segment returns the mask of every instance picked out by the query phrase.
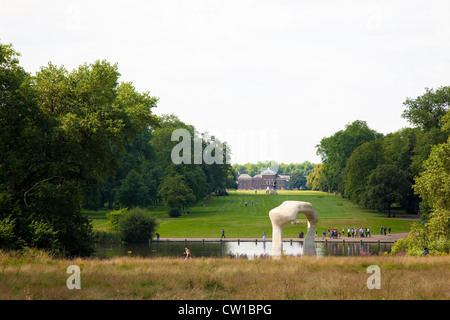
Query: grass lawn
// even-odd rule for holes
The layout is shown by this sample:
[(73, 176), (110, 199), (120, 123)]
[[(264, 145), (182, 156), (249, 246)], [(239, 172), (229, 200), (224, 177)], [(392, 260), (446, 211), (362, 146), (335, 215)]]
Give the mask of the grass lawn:
[[(319, 217), (319, 222), (317, 226), (318, 236), (328, 227), (341, 229), (356, 226), (369, 227), (372, 234), (378, 234), (381, 226), (392, 227), (392, 233), (403, 232), (408, 232), (413, 219), (388, 218), (387, 214), (362, 208), (339, 196), (315, 191), (280, 191), (278, 195), (267, 195), (261, 191), (257, 193), (246, 191), (230, 192), (230, 196), (226, 196), (203, 201), (189, 209), (190, 215), (185, 214), (177, 218), (170, 218), (167, 213), (168, 207), (161, 206), (147, 209), (156, 216), (160, 224), (157, 230), (161, 237), (200, 238), (219, 238), (223, 227), (227, 237), (252, 238), (260, 238), (265, 230), (267, 237), (271, 237), (272, 228), (268, 213), (273, 208), (288, 200), (306, 201), (312, 203)], [(302, 215), (298, 216), (299, 225), (288, 225), (283, 230), (283, 237), (298, 237), (298, 233), (302, 231), (306, 233), (307, 225), (306, 218)], [(94, 228), (98, 230), (108, 230), (109, 227), (105, 216), (107, 211), (99, 211), (97, 212), (86, 212), (93, 222)]]

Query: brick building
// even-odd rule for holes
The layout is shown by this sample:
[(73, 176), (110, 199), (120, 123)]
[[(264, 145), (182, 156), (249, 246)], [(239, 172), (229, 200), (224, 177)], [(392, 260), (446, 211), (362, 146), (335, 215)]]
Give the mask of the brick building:
[(284, 190), (288, 189), (289, 175), (279, 175), (273, 171), (268, 168), (261, 169), (261, 173), (256, 175), (252, 177), (245, 172), (243, 174), (239, 174), (238, 179), (238, 190), (267, 190), (268, 187), (270, 190), (274, 189), (274, 184), (276, 181), (276, 190)]

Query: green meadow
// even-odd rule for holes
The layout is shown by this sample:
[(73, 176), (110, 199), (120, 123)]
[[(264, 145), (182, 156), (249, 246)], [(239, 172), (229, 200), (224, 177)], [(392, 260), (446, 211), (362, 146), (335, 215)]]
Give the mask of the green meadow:
[[(387, 214), (359, 207), (337, 195), (313, 191), (280, 191), (278, 195), (268, 195), (261, 191), (256, 194), (252, 191), (232, 191), (229, 196), (213, 197), (209, 200), (205, 200), (190, 208), (188, 213), (176, 218), (169, 217), (167, 213), (168, 207), (158, 206), (146, 209), (157, 218), (159, 225), (157, 231), (162, 238), (174, 237), (179, 238), (217, 238), (221, 236), (222, 228), (225, 229), (225, 235), (229, 238), (261, 238), (263, 231), (266, 231), (267, 237), (270, 238), (272, 229), (268, 213), (273, 208), (288, 200), (294, 200), (310, 202), (314, 207), (319, 217), (319, 222), (317, 226), (317, 231), (319, 238), (324, 230), (330, 228), (346, 229), (350, 227), (369, 227), (372, 235), (378, 234), (381, 226), (391, 227), (392, 233), (409, 232), (413, 216), (407, 217), (403, 214), (393, 218), (388, 218)], [(300, 214), (296, 220), (300, 223), (286, 226), (283, 230), (283, 236), (296, 238), (301, 230), (306, 234), (307, 228), (306, 218)], [(97, 212), (86, 212), (93, 221), (94, 229), (105, 231), (109, 231), (109, 225), (106, 218), (106, 211), (101, 210)]]

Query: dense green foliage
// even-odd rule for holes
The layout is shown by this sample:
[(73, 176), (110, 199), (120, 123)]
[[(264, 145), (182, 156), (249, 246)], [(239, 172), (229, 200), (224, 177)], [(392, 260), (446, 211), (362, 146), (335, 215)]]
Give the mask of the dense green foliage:
[(413, 254), (421, 253), (427, 245), (432, 252), (448, 252), (450, 248), (450, 227), (449, 223), (450, 209), (450, 162), (449, 141), (450, 125), (449, 121), (450, 87), (442, 87), (436, 90), (426, 89), (425, 94), (414, 99), (407, 98), (404, 104), (406, 108), (403, 115), (415, 127), (402, 129), (391, 134), (383, 135), (371, 130), (364, 121), (356, 121), (346, 126), (345, 130), (337, 132), (333, 136), (322, 139), (317, 152), (322, 157), (323, 165), (316, 167), (308, 178), (308, 185), (314, 189), (338, 192), (344, 197), (357, 204), (381, 211), (387, 211), (390, 217), (392, 204), (403, 207), (407, 212), (420, 214), (424, 227), (417, 226), (411, 229), (410, 237), (399, 242), (394, 251), (409, 251)]
[(155, 218), (141, 209), (139, 208), (134, 208), (124, 214), (121, 218), (118, 223), (118, 227), (120, 232), (122, 241), (129, 243), (144, 243), (149, 241), (153, 236), (156, 229), (157, 225)]
[[(26, 247), (37, 247), (71, 255), (88, 255), (92, 253), (94, 237), (91, 224), (85, 216), (81, 214), (81, 209), (98, 210), (106, 204), (110, 208), (117, 204), (124, 208), (150, 205), (162, 201), (172, 203), (170, 195), (178, 191), (167, 188), (179, 188), (182, 184), (169, 184), (171, 179), (182, 177), (187, 192), (177, 195), (174, 207), (187, 207), (212, 192), (216, 192), (233, 184), (234, 178), (230, 164), (207, 164), (174, 166), (170, 157), (172, 148), (177, 142), (171, 140), (171, 133), (178, 128), (187, 128), (191, 133), (193, 139), (199, 135), (192, 126), (183, 123), (175, 116), (164, 116), (158, 119), (152, 112), (159, 98), (150, 96), (149, 92), (139, 93), (130, 82), (119, 82), (120, 75), (116, 64), (98, 60), (91, 64), (86, 63), (71, 71), (62, 66), (57, 66), (50, 63), (34, 75), (29, 74), (19, 65), (18, 54), (10, 45), (0, 45), (0, 248), (19, 249)], [(202, 134), (202, 149), (220, 142), (214, 137)]]
[(322, 139), (319, 145), (317, 145), (317, 154), (320, 155), (323, 163), (323, 167), (321, 173), (326, 186), (326, 189), (331, 192), (339, 192), (344, 193), (345, 178), (344, 171), (348, 159), (356, 148), (367, 142), (380, 138), (381, 135), (370, 129), (365, 121), (359, 121), (359, 120), (345, 126), (345, 130), (338, 131), (333, 136)]
[[(153, 128), (147, 129), (136, 136), (133, 141), (125, 145), (124, 152), (117, 155), (119, 166), (113, 175), (102, 181), (97, 185), (95, 191), (86, 193), (85, 204), (95, 204), (86, 209), (99, 210), (106, 202), (111, 210), (115, 202), (122, 207), (131, 208), (137, 206), (143, 207), (162, 202), (181, 209), (189, 206), (202, 199), (207, 195), (221, 190), (233, 185), (235, 179), (230, 165), (226, 163), (224, 158), (223, 164), (203, 164), (175, 165), (170, 158), (173, 147), (179, 142), (171, 140), (172, 132), (176, 129), (187, 129), (191, 134), (192, 140), (199, 135), (193, 126), (185, 124), (174, 115), (164, 115), (159, 118), (159, 124)], [(217, 139), (203, 135), (202, 144), (203, 149)]]
[(99, 181), (109, 176), (115, 169), (118, 163), (116, 154), (139, 133), (149, 126), (156, 124), (156, 117), (150, 112), (158, 100), (147, 93), (137, 93), (131, 83), (119, 83), (119, 73), (116, 66), (104, 61), (97, 61), (92, 64), (85, 64), (70, 72), (51, 63), (32, 76), (19, 66), (18, 55), (11, 46), (1, 44), (0, 49), (0, 148), (0, 194), (1, 246), (13, 249), (36, 247), (72, 255), (88, 255), (93, 252), (93, 238), (92, 227), (87, 218), (80, 213), (82, 199), (87, 190), (92, 190)]

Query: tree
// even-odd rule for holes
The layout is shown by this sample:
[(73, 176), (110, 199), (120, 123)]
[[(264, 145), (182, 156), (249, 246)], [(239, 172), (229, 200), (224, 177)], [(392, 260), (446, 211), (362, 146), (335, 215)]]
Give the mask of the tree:
[(425, 88), (426, 92), (421, 96), (419, 96), (415, 99), (407, 98), (405, 102), (403, 103), (407, 109), (403, 112), (402, 117), (407, 119), (412, 124), (426, 131), (428, 131), (434, 128), (441, 128), (441, 119), (448, 111), (450, 103), (450, 86), (445, 86), (436, 90), (427, 88)]
[[(406, 173), (408, 181), (411, 186), (414, 182), (414, 178), (419, 172), (423, 162), (422, 157), (417, 151), (419, 150), (419, 142), (418, 142), (423, 134), (419, 128), (405, 128), (396, 132), (388, 134), (383, 140), (383, 144), (385, 151), (386, 161), (394, 165), (399, 169)], [(419, 209), (420, 199), (414, 192), (413, 188), (409, 188), (400, 203), (401, 207), (405, 208), (408, 213), (417, 213)]]
[(135, 170), (131, 170), (123, 181), (121, 186), (118, 190), (118, 197), (122, 207), (132, 208), (134, 207), (145, 206), (147, 201), (148, 195), (148, 191), (144, 182), (140, 174)]
[[(393, 252), (406, 251), (412, 255), (420, 255), (424, 247), (428, 247), (431, 254), (436, 253), (449, 253), (450, 249), (450, 147), (450, 137), (448, 137), (446, 142), (433, 146), (429, 156), (423, 165), (424, 169), (415, 180), (414, 190), (424, 201), (429, 208), (429, 219), (424, 223), (425, 228), (415, 225), (412, 226), (408, 237), (396, 243), (392, 250)], [(447, 136), (450, 131), (450, 115), (448, 112), (441, 118), (442, 130)]]
[(200, 165), (184, 165), (182, 164), (178, 165), (172, 164), (167, 167), (166, 172), (166, 176), (171, 177), (176, 177), (174, 176), (182, 177), (181, 182), (186, 184), (186, 186), (190, 189), (192, 193), (195, 197), (195, 201), (198, 201), (204, 198), (207, 192), (207, 178), (204, 171)]
[(288, 188), (291, 189), (295, 188), (300, 190), (306, 188), (306, 178), (301, 172), (297, 171), (296, 171), (292, 174), (291, 175), (288, 184)]
[(323, 178), (322, 172), (323, 164), (319, 164), (315, 165), (311, 172), (307, 177), (307, 187), (313, 190), (316, 190), (327, 191), (326, 185)]
[(345, 170), (345, 191), (344, 195), (354, 203), (362, 205), (364, 200), (368, 178), (372, 171), (379, 165), (385, 161), (383, 146), (380, 140), (375, 140), (363, 144), (355, 149), (349, 158)]
[(424, 164), (425, 170), (416, 179), (416, 183), (414, 186), (415, 191), (424, 199), (426, 199), (431, 211), (427, 224), (433, 232), (432, 233), (435, 237), (443, 236), (449, 239), (450, 235), (450, 148), (450, 137), (449, 140), (445, 143), (434, 146), (427, 161)]
[(390, 217), (392, 204), (400, 202), (408, 193), (411, 188), (411, 185), (408, 180), (406, 173), (402, 170), (393, 165), (378, 165), (371, 173), (368, 178), (367, 183), (364, 204), (369, 207), (380, 211), (387, 210), (388, 212), (388, 217)]
[(333, 136), (322, 139), (319, 145), (316, 146), (317, 150), (317, 154), (321, 156), (323, 164), (322, 172), (323, 178), (329, 191), (333, 191), (344, 192), (344, 182), (342, 173), (346, 165), (347, 160), (356, 148), (366, 142), (380, 138), (382, 136), (375, 131), (369, 128), (365, 121), (358, 120), (346, 125), (345, 130), (338, 131)]
[(163, 180), (158, 190), (158, 194), (168, 206), (172, 208), (183, 209), (195, 203), (196, 198), (192, 190), (188, 186), (184, 180), (183, 176), (180, 174), (176, 174), (172, 176), (166, 176)]

